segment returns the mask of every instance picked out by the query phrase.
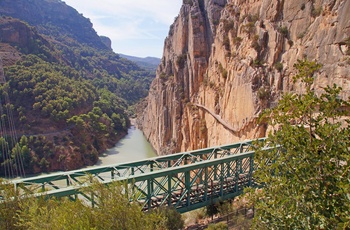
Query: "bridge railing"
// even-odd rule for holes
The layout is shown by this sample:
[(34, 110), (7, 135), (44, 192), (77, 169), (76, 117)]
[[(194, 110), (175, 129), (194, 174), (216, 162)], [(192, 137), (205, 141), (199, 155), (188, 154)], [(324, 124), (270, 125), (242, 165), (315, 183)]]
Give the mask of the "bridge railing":
[[(119, 181), (127, 184), (127, 190), (134, 191), (131, 202), (139, 202), (142, 206), (143, 210), (148, 210), (165, 205), (174, 206), (181, 212), (183, 212), (214, 203), (219, 199), (226, 199), (234, 197), (240, 194), (245, 186), (251, 186), (255, 183), (252, 176), (254, 169), (254, 148), (252, 140), (239, 143), (163, 156), (140, 161), (84, 169), (16, 180), (10, 182), (23, 194), (32, 194), (36, 196), (53, 196), (58, 197), (67, 196), (73, 199), (83, 198), (93, 202), (95, 199), (89, 194), (85, 194), (82, 188), (90, 185), (92, 180), (98, 180), (99, 182), (107, 184), (115, 181)], [(260, 139), (257, 141), (263, 141), (266, 139)]]
[[(243, 192), (244, 187), (253, 185), (254, 151), (236, 154), (214, 159), (210, 161), (198, 162), (188, 165), (182, 165), (173, 169), (168, 168), (160, 171), (151, 172), (143, 175), (136, 175), (127, 179), (130, 185), (130, 189), (136, 189), (139, 191), (147, 191), (144, 196), (138, 197), (137, 202), (143, 205), (143, 210), (148, 210), (165, 205), (177, 208), (179, 212), (184, 212), (206, 206), (211, 203), (215, 203), (221, 199), (223, 200), (237, 196)], [(162, 184), (158, 181), (165, 181), (168, 183)], [(146, 184), (140, 188), (139, 183)]]

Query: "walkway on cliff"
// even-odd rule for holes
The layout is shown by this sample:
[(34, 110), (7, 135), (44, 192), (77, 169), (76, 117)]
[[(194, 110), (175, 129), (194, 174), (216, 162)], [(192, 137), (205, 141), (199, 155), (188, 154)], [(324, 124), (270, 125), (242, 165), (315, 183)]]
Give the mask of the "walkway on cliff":
[(194, 104), (198, 107), (203, 109), (213, 116), (215, 119), (227, 129), (234, 133), (235, 134), (236, 134), (239, 132), (236, 130), (229, 124), (224, 120), (217, 114), (216, 114), (204, 106), (199, 104)]
[(243, 129), (249, 125), (249, 124), (254, 123), (257, 118), (257, 117), (252, 118), (252, 119), (244, 124), (241, 128), (237, 129), (236, 129), (232, 126), (229, 124), (224, 120), (217, 114), (216, 114), (210, 110), (206, 107), (202, 105), (198, 104), (193, 104), (196, 106), (204, 110), (210, 114), (222, 125), (227, 129), (232, 132), (236, 135), (240, 135), (239, 134)]

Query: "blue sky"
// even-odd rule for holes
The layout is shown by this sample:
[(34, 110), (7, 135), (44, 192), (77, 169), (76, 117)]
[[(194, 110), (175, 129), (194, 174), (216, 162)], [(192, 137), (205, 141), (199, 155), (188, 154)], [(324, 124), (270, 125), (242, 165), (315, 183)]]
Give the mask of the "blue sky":
[(84, 17), (89, 18), (98, 34), (109, 37), (112, 41), (112, 47), (115, 52), (140, 57), (152, 56), (161, 58), (163, 51), (164, 40), (168, 34), (169, 28), (178, 14), (183, 0), (93, 0), (63, 0), (66, 4), (71, 6), (84, 15)]

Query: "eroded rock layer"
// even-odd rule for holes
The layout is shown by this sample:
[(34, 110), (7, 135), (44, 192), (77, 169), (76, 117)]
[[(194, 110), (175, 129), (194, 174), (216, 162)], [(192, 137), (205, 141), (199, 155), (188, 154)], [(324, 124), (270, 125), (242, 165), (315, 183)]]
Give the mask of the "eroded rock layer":
[(179, 14), (171, 28), (164, 44), (164, 55), (157, 71), (157, 78), (153, 81), (143, 112), (139, 117), (139, 125), (157, 152), (161, 155), (235, 142), (239, 140), (265, 136), (266, 128), (257, 124), (257, 117), (266, 108), (273, 107), (284, 92), (294, 91), (303, 92), (304, 88), (300, 82), (293, 83), (292, 78), (295, 74), (294, 64), (300, 59), (315, 60), (322, 64), (322, 69), (315, 79), (314, 86), (315, 91), (321, 93), (324, 86), (335, 84), (343, 88), (342, 97), (347, 98), (350, 94), (350, 13), (350, 1), (342, 0), (315, 0), (311, 1), (299, 0), (287, 1), (281, 0), (186, 0), (183, 5)]

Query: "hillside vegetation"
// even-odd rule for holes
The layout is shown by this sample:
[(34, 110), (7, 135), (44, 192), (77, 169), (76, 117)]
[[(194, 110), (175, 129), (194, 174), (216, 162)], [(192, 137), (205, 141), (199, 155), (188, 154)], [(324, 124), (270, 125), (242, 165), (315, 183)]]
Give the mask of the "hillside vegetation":
[[(0, 34), (1, 38), (0, 50), (6, 82), (0, 86), (1, 98), (9, 98), (9, 101), (2, 100), (4, 108), (11, 108), (12, 114), (3, 109), (2, 121), (7, 121), (13, 115), (17, 135), (20, 140), (16, 148), (18, 152), (9, 153), (7, 158), (3, 152), (1, 162), (2, 166), (12, 166), (16, 172), (16, 156), (22, 159), (26, 173), (37, 173), (45, 171), (62, 170), (69, 170), (96, 163), (101, 152), (114, 145), (117, 140), (127, 133), (127, 129), (130, 125), (129, 118), (134, 113), (128, 109), (147, 95), (150, 83), (154, 76), (153, 72), (143, 69), (129, 60), (122, 58), (103, 43), (92, 27), (91, 22), (60, 0), (6, 1), (0, 1)], [(12, 148), (14, 144), (8, 140), (7, 135), (3, 135), (1, 141), (4, 145), (8, 145)], [(1, 167), (0, 175), (6, 174)]]

